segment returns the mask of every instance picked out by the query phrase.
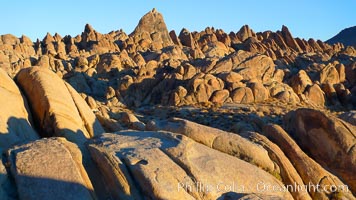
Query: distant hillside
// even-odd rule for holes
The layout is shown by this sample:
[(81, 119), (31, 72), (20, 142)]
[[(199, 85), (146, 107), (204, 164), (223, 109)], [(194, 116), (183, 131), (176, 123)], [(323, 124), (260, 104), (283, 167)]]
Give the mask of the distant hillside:
[(342, 43), (346, 46), (352, 46), (356, 47), (356, 26), (352, 26), (354, 27), (347, 28), (343, 30), (338, 34), (332, 38), (326, 41), (326, 43), (330, 44), (334, 44), (338, 42)]

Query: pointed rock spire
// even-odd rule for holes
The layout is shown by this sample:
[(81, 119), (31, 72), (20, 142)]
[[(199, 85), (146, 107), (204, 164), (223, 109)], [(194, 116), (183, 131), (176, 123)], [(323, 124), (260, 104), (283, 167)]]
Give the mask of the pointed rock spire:
[[(132, 37), (140, 36), (143, 32), (147, 32), (151, 35), (153, 42), (157, 42), (162, 43), (163, 48), (164, 47), (168, 46), (173, 45), (173, 42), (170, 37), (169, 34), (168, 30), (164, 21), (162, 14), (160, 13), (154, 8), (154, 9), (149, 12), (142, 17), (139, 22), (139, 23), (135, 29), (130, 35)], [(153, 33), (156, 37), (152, 37)]]
[(54, 42), (54, 39), (52, 35), (51, 35), (48, 31), (46, 35), (43, 40), (43, 41), (45, 44), (49, 43)]
[(180, 42), (181, 40), (182, 45), (193, 48), (195, 48), (195, 42), (193, 38), (191, 33), (185, 28), (183, 28), (180, 33), (179, 36)]
[(169, 34), (171, 38), (175, 45), (182, 46), (182, 45), (180, 41), (180, 40), (176, 34), (177, 33), (173, 30), (169, 32)]
[(32, 45), (33, 44), (30, 38), (25, 35), (22, 35), (20, 39), (20, 42), (28, 45)]
[(86, 24), (84, 30), (84, 31), (81, 36), (81, 40), (82, 46), (83, 48), (87, 48), (87, 44), (86, 43), (90, 41), (98, 41), (100, 40), (102, 36), (99, 32), (95, 31), (95, 30), (90, 24)]
[(242, 41), (244, 41), (250, 37), (255, 37), (256, 35), (250, 28), (248, 25), (243, 25), (245, 26), (242, 26), (240, 30), (237, 32), (236, 36)]
[(54, 37), (53, 37), (55, 41), (60, 42), (62, 40), (62, 36), (60, 34), (56, 33), (55, 33)]
[(294, 39), (292, 35), (287, 27), (283, 25), (282, 28), (281, 33), (284, 40), (287, 45), (291, 48), (298, 52), (301, 52), (302, 51), (298, 44)]
[(93, 27), (89, 24), (86, 24), (85, 27), (84, 32), (89, 33), (94, 31)]

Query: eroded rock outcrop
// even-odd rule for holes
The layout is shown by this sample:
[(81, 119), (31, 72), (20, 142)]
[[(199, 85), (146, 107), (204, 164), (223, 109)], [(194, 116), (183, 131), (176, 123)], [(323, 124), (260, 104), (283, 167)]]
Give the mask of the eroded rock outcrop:
[(168, 32), (168, 30), (161, 14), (154, 9), (153, 10), (142, 17), (138, 25), (135, 29), (133, 33), (129, 35), (139, 42), (141, 40), (148, 40), (148, 42), (150, 42), (153, 49), (161, 49), (168, 46), (173, 45), (173, 42)]
[[(196, 199), (212, 199), (223, 198), (229, 194), (229, 190), (223, 192), (215, 189), (209, 191), (197, 190), (194, 185), (195, 181), (207, 184), (216, 185), (220, 182), (229, 182), (239, 180), (243, 180), (244, 194), (241, 194), (237, 191), (231, 191), (234, 198), (240, 198), (250, 193), (265, 195), (270, 195), (276, 198), (292, 199), (291, 195), (287, 192), (279, 192), (273, 191), (259, 192), (256, 188), (257, 180), (249, 174), (258, 174), (259, 179), (267, 183), (279, 186), (283, 185), (271, 175), (254, 166), (236, 158), (212, 149), (196, 142), (184, 136), (165, 132), (119, 132), (115, 134), (104, 134), (89, 144), (89, 148), (95, 160), (104, 173), (105, 178), (111, 181), (110, 187), (111, 191), (116, 198), (129, 198), (129, 196), (136, 197), (140, 191), (145, 198)], [(136, 180), (139, 185), (132, 185), (132, 180)], [(222, 167), (221, 163), (230, 163)], [(193, 184), (190, 188), (189, 184)]]
[(40, 132), (42, 136), (58, 136), (65, 137), (70, 141), (80, 144), (83, 144), (87, 139), (104, 132), (98, 121), (84, 100), (76, 92), (76, 91), (60, 79), (56, 74), (49, 70), (39, 67), (33, 67), (24, 69), (17, 75), (16, 80), (28, 99), (36, 125), (40, 128)]
[[(342, 191), (332, 192), (299, 191), (281, 192), (270, 190), (264, 193), (256, 190), (257, 180), (262, 180), (269, 184), (278, 186), (317, 184), (323, 185), (346, 185), (355, 193), (355, 133), (354, 126), (344, 121), (355, 123), (353, 112), (356, 100), (356, 50), (352, 47), (337, 43), (330, 45), (316, 39), (294, 38), (286, 25), (279, 31), (255, 32), (245, 24), (238, 32), (226, 33), (222, 30), (211, 27), (198, 31), (182, 29), (178, 35), (173, 31), (169, 32), (161, 14), (154, 9), (142, 17), (134, 32), (128, 35), (122, 30), (112, 31), (106, 34), (100, 33), (87, 23), (82, 34), (73, 37), (47, 33), (45, 37), (33, 42), (25, 35), (18, 38), (10, 34), (0, 36), (0, 91), (1, 97), (0, 132), (0, 150), (10, 149), (0, 164), (0, 198), (38, 199), (50, 194), (60, 194), (56, 187), (69, 187), (65, 197), (86, 199), (95, 198), (94, 193), (101, 199), (255, 199), (354, 199), (351, 193)], [(244, 181), (244, 191), (196, 191), (196, 183), (203, 182), (213, 184), (233, 180)], [(17, 194), (13, 179), (23, 194), (28, 194), (33, 186), (46, 184), (36, 177), (24, 178), (22, 174), (33, 174), (55, 178), (66, 177), (58, 184), (51, 179), (48, 184), (30, 194), (28, 198)], [(63, 137), (79, 146), (81, 153), (69, 142), (61, 138), (39, 139), (39, 137)], [(192, 189), (176, 188), (181, 184), (192, 185)], [(284, 127), (287, 132), (281, 128), (283, 115), (291, 111), (285, 118)], [(323, 111), (300, 109), (304, 107), (318, 109)], [(123, 131), (99, 136), (105, 131), (110, 132)], [(10, 77), (15, 77), (18, 87)], [(48, 163), (48, 169), (40, 164)]]
[[(341, 188), (346, 185), (338, 178), (327, 171), (321, 166), (307, 155), (300, 148), (294, 141), (281, 127), (272, 125), (266, 128), (264, 132), (267, 136), (269, 138), (279, 146), (294, 165), (295, 168), (302, 179), (304, 183), (314, 185), (318, 184), (322, 187), (330, 187), (332, 185)], [(336, 198), (346, 198), (353, 199), (355, 198), (349, 190), (343, 189), (333, 192), (328, 188), (326, 191), (322, 190), (309, 190), (310, 194), (313, 199), (328, 199), (334, 196)]]
[[(169, 34), (162, 15), (157, 10), (153, 9), (142, 18), (134, 31), (129, 36), (121, 30), (115, 31), (105, 34), (100, 33), (87, 23), (81, 35), (62, 37), (58, 34), (53, 35), (49, 33), (41, 40), (33, 42), (25, 36), (18, 38), (11, 35), (3, 35), (0, 44), (0, 66), (12, 76), (16, 74), (22, 68), (37, 65), (49, 68), (69, 82), (76, 90), (95, 96), (103, 96), (102, 91), (106, 88), (116, 86), (115, 82), (127, 76), (131, 77), (135, 85), (144, 86), (144, 79), (152, 78), (159, 79), (168, 79), (189, 80), (201, 72), (208, 73), (218, 76), (223, 73), (229, 73), (236, 72), (242, 76), (242, 82), (232, 88), (224, 87), (231, 92), (238, 87), (243, 87), (252, 82), (261, 82), (265, 85), (274, 81), (290, 85), (299, 96), (307, 85), (317, 84), (321, 89), (323, 84), (344, 84), (339, 91), (340, 105), (349, 107), (356, 95), (352, 91), (355, 82), (352, 77), (353, 47), (344, 47), (340, 42), (332, 46), (315, 39), (306, 40), (294, 38), (286, 26), (282, 27), (281, 31), (268, 31), (256, 33), (245, 24), (237, 33), (226, 33), (222, 30), (209, 27), (199, 32), (182, 29), (178, 37), (174, 31)], [(201, 102), (195, 98), (184, 101), (180, 100), (175, 102), (164, 98), (156, 99), (142, 99), (135, 97), (125, 97), (129, 99), (139, 99), (145, 103), (137, 103), (127, 99), (126, 105), (160, 104), (195, 105)], [(186, 83), (173, 83), (167, 90), (148, 90), (144, 96), (152, 96), (157, 94), (163, 96), (172, 96), (178, 86), (185, 87), (190, 92)], [(301, 102), (322, 106), (329, 105), (338, 105), (337, 101), (326, 99), (324, 103), (315, 102), (321, 99), (321, 94), (307, 99), (300, 95)], [(286, 101), (298, 102), (293, 94), (288, 91), (280, 94), (277, 98)], [(73, 71), (84, 74), (86, 80), (76, 81), (80, 76), (71, 74)], [(208, 102), (214, 104), (221, 101), (214, 98), (208, 98)], [(150, 61), (157, 61), (156, 67), (151, 69)], [(256, 102), (263, 102), (270, 98), (258, 98)], [(161, 70), (171, 67), (176, 70), (171, 71)], [(298, 74), (299, 70), (307, 72), (302, 75)], [(225, 82), (226, 87), (231, 84)], [(316, 85), (313, 90), (318, 90)], [(306, 77), (309, 77), (312, 83)]]
[(243, 138), (238, 135), (195, 123), (187, 120), (176, 118), (165, 121), (161, 121), (153, 122), (147, 127), (150, 130), (161, 130), (168, 131), (185, 135), (190, 138), (197, 142), (201, 143), (209, 147), (239, 158), (248, 162), (252, 163), (257, 166), (270, 172), (274, 172), (274, 164), (270, 159), (267, 153), (264, 149), (257, 145)]
[(38, 139), (39, 137), (35, 130), (33, 129), (32, 124), (32, 117), (30, 112), (28, 106), (27, 102), (24, 97), (15, 83), (8, 75), (4, 70), (0, 69), (0, 96), (1, 94), (0, 103), (1, 110), (0, 115), (0, 149), (6, 149), (14, 145), (31, 141)]
[[(272, 142), (264, 136), (253, 132), (246, 133), (251, 140), (260, 145), (267, 150), (270, 157), (276, 164), (278, 166), (278, 170), (275, 171), (274, 174), (279, 174), (283, 183), (287, 186), (292, 186), (296, 188), (299, 187), (304, 187), (304, 183), (303, 180), (294, 166), (292, 161), (291, 161), (277, 144)], [(291, 189), (290, 191), (294, 199), (312, 199), (308, 190), (299, 191)], [(276, 129), (274, 125), (268, 125), (263, 127), (263, 134), (267, 136), (271, 134), (275, 134), (273, 131), (278, 130), (278, 126)]]
[(356, 155), (355, 146), (356, 139), (355, 135), (356, 131), (355, 127), (335, 117), (329, 116), (322, 112), (310, 109), (299, 109), (288, 114), (285, 118), (285, 125), (286, 129), (296, 141), (300, 147), (319, 163), (326, 168), (330, 170), (337, 175), (348, 184), (353, 192), (355, 191), (355, 171)]

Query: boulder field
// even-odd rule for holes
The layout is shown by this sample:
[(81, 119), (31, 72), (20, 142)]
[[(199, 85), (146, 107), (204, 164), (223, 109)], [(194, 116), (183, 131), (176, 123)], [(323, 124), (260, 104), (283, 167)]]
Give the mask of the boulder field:
[(318, 199), (355, 199), (356, 191), (356, 50), (352, 47), (337, 43), (330, 45), (319, 40), (294, 38), (286, 26), (277, 32), (268, 31), (256, 33), (246, 25), (236, 32), (226, 33), (222, 30), (209, 27), (200, 32), (183, 29), (178, 33), (168, 30), (161, 13), (154, 9), (141, 18), (137, 26), (130, 35), (121, 30), (103, 34), (87, 24), (81, 34), (73, 37), (47, 34), (43, 39), (32, 42), (26, 35), (19, 38), (9, 34), (0, 36), (0, 148), (1, 152), (0, 171), (0, 200), (89, 199), (101, 200), (132, 199), (202, 199), (206, 200), (239, 199), (294, 199), (299, 200)]

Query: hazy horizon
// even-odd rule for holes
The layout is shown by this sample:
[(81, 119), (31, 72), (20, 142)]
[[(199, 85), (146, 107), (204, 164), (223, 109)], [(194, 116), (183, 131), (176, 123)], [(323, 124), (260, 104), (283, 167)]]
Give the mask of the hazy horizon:
[(255, 32), (280, 30), (283, 24), (288, 27), (294, 37), (319, 39), (323, 41), (329, 39), (344, 29), (355, 25), (356, 13), (352, 11), (356, 6), (356, 2), (351, 0), (345, 1), (341, 4), (336, 2), (327, 2), (319, 0), (313, 1), (302, 0), (297, 2), (289, 2), (278, 0), (271, 2), (262, 2), (254, 3), (242, 1), (219, 1), (219, 4), (203, 1), (189, 1), (185, 0), (177, 2), (170, 0), (155, 0), (142, 2), (138, 0), (127, 2), (118, 2), (111, 0), (105, 0), (98, 2), (92, 0), (86, 1), (73, 1), (65, 0), (55, 3), (51, 1), (39, 0), (30, 2), (17, 0), (2, 2), (3, 9), (0, 15), (2, 19), (0, 26), (0, 35), (9, 33), (19, 37), (23, 34), (34, 40), (44, 38), (47, 32), (53, 35), (58, 32), (61, 36), (70, 35), (75, 36), (81, 33), (87, 23), (92, 25), (94, 29), (101, 33), (107, 33), (114, 30), (122, 29), (128, 34), (132, 32), (142, 16), (155, 7), (163, 15), (169, 30), (175, 30), (178, 35), (182, 28), (186, 28), (191, 31), (200, 31), (208, 27), (212, 27), (223, 30), (228, 33), (232, 31), (236, 32), (245, 24), (249, 25)]

